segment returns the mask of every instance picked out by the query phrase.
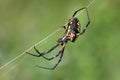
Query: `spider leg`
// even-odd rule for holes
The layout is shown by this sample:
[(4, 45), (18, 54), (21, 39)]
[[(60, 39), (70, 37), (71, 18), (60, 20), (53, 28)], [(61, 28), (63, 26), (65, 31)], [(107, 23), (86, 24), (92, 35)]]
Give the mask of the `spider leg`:
[(38, 57), (42, 57), (47, 60), (51, 60), (55, 57), (48, 58), (44, 56), (45, 54), (49, 53), (57, 47), (58, 47), (59, 44), (57, 44), (54, 46), (49, 50), (47, 52), (41, 53), (37, 50), (35, 46), (34, 47), (35, 51), (39, 54), (38, 55), (27, 52), (26, 53), (33, 56)]
[(39, 52), (36, 48), (35, 46), (34, 48), (35, 50), (40, 56), (49, 61), (53, 59), (54, 59), (54, 58), (59, 56), (59, 54), (56, 55), (56, 56), (49, 58), (46, 57)]
[(60, 27), (66, 29), (66, 26), (62, 26)]
[(59, 44), (60, 44), (64, 43), (62, 42), (62, 38), (60, 38), (59, 40), (58, 38), (57, 44), (47, 51), (39, 54), (44, 55), (49, 53), (59, 46)]
[(61, 50), (60, 50), (56, 56), (57, 58), (60, 54), (60, 57), (57, 63), (51, 68), (44, 67), (40, 66), (37, 65), (37, 67), (50, 70), (54, 70), (59, 64), (61, 61), (63, 56), (64, 50), (66, 44), (64, 43)]
[(71, 16), (74, 17), (75, 17), (76, 14), (80, 11), (84, 9), (86, 9), (86, 7), (82, 7), (84, 8), (81, 8), (74, 12), (75, 13)]
[(86, 30), (86, 29), (90, 23), (90, 19), (88, 13), (87, 7), (82, 7), (84, 8), (79, 9), (76, 11), (74, 13), (72, 17), (76, 17), (74, 16), (80, 11), (85, 9), (87, 16), (88, 20), (87, 24), (86, 24), (84, 29), (83, 30), (80, 34), (81, 36)]
[(47, 60), (52, 60), (54, 58), (50, 57), (52, 58), (48, 58), (44, 56), (34, 47), (35, 50), (39, 55), (34, 54), (27, 52), (26, 53), (33, 56), (38, 57), (42, 57)]
[(80, 35), (84, 34), (87, 28), (90, 23), (90, 19), (88, 13), (87, 7), (83, 8), (85, 9), (87, 16), (88, 20), (87, 24), (86, 24), (84, 29), (83, 30), (80, 34)]
[(49, 53), (59, 46), (58, 42), (57, 44), (50, 49), (46, 52), (41, 53), (41, 55), (44, 55)]

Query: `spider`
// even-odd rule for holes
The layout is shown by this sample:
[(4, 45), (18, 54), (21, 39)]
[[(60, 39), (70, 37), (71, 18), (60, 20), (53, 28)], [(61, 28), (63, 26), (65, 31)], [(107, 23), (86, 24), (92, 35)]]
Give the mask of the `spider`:
[[(75, 13), (71, 16), (73, 17), (69, 19), (68, 22), (67, 26), (63, 26), (61, 27), (65, 29), (64, 36), (63, 34), (62, 38), (58, 39), (57, 43), (50, 49), (48, 51), (40, 53), (38, 49), (37, 50), (35, 46), (34, 45), (34, 49), (38, 55), (27, 52), (26, 53), (33, 56), (38, 57), (42, 57), (47, 60), (49, 61), (54, 59), (54, 58), (59, 56), (59, 59), (57, 63), (52, 67), (51, 68), (39, 66), (37, 64), (37, 67), (50, 70), (53, 70), (58, 66), (62, 59), (64, 53), (65, 47), (68, 41), (75, 42), (77, 38), (81, 35), (85, 33), (86, 29), (90, 23), (90, 21), (88, 13), (87, 7), (82, 7), (84, 8), (81, 8), (74, 12)], [(86, 12), (87, 17), (88, 21), (86, 25), (85, 24), (85, 28), (81, 31), (80, 30), (80, 23), (78, 19), (78, 18), (75, 17), (75, 16), (79, 11), (83, 11), (81, 10), (85, 10)], [(56, 48), (59, 46), (60, 45), (61, 45), (61, 49), (59, 51), (55, 56), (48, 58), (43, 55), (45, 55), (51, 52)]]

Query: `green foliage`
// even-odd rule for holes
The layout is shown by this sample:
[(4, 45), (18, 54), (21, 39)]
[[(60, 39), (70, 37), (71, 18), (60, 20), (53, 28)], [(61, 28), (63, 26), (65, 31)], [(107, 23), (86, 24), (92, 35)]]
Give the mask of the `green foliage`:
[[(57, 60), (50, 62), (43, 60), (45, 59), (33, 57), (25, 54), (19, 58), (14, 62), (1, 70), (0, 71), (0, 79), (3, 80), (120, 80), (120, 34), (120, 29), (119, 24), (120, 26), (120, 19), (119, 0), (109, 1), (111, 0), (97, 0), (87, 9), (89, 10), (89, 14), (91, 21), (91, 23), (86, 32), (84, 35), (79, 37), (75, 43), (73, 43), (69, 42), (66, 47), (63, 59), (60, 65), (54, 71), (50, 71), (41, 69), (35, 67), (36, 63), (38, 65), (52, 67), (50, 66), (54, 65)], [(61, 26), (67, 23), (69, 18), (71, 18), (71, 17), (75, 10), (76, 10), (89, 4), (92, 0), (0, 0), (0, 66), (4, 65), (6, 63), (36, 43), (40, 40), (41, 40)], [(36, 47), (41, 51), (44, 51), (52, 47), (56, 42), (58, 38), (62, 37), (63, 33), (64, 33), (64, 29), (46, 40), (41, 44)], [(82, 13), (83, 16), (79, 16), (81, 21), (82, 26), (84, 26), (87, 20), (86, 19), (84, 15), (84, 13)], [(11, 70), (24, 56), (26, 57), (25, 58), (21, 63)], [(60, 47), (59, 48), (49, 55), (47, 56), (51, 56), (53, 55), (58, 51)], [(10, 69), (11, 71), (9, 72), (7, 73)], [(30, 51), (33, 52), (33, 50)]]

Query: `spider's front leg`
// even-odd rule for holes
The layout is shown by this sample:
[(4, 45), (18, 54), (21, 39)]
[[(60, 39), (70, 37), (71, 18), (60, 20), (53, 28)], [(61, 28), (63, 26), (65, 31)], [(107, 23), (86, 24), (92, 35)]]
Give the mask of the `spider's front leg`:
[(37, 67), (50, 70), (53, 70), (58, 66), (62, 59), (65, 47), (66, 43), (63, 43), (61, 50), (60, 50), (56, 56), (57, 58), (60, 54), (60, 57), (57, 63), (51, 68), (39, 66), (37, 64)]
[(42, 57), (47, 60), (52, 60), (53, 58), (54, 57), (48, 58), (44, 56), (44, 55), (49, 53), (55, 49), (55, 48), (59, 46), (58, 42), (57, 44), (50, 49), (46, 52), (40, 53), (42, 52), (37, 51), (39, 50), (35, 48), (37, 47), (34, 46), (34, 50), (35, 50), (37, 54), (38, 52), (38, 55), (27, 52), (26, 53), (33, 56), (38, 57)]
[[(58, 40), (56, 45), (55, 45), (50, 49), (46, 52), (40, 53), (42, 52), (37, 51), (39, 50), (35, 48), (37, 47), (34, 46), (34, 49), (38, 55), (30, 53), (31, 52), (26, 52), (27, 54), (37, 57), (42, 57), (47, 60), (51, 60), (55, 58), (54, 57), (48, 58), (44, 56), (44, 55), (49, 53), (59, 46), (59, 44), (63, 44), (62, 38), (61, 38), (59, 39)], [(57, 54), (55, 57), (57, 57), (59, 55)]]

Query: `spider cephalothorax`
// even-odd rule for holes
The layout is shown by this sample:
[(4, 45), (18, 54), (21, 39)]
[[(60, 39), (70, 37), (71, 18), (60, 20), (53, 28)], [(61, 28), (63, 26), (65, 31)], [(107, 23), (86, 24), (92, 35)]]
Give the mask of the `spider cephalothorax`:
[[(65, 47), (68, 41), (75, 42), (75, 41), (78, 36), (83, 34), (86, 30), (86, 29), (90, 23), (90, 20), (88, 14), (87, 7), (82, 7), (84, 8), (79, 9), (76, 11), (74, 13), (72, 17), (72, 18), (69, 19), (67, 26), (63, 26), (63, 27), (65, 30), (64, 35), (59, 39), (58, 40), (56, 44), (56, 46), (55, 44), (52, 48), (45, 52), (42, 52), (42, 53), (37, 50), (35, 46), (34, 47), (35, 51), (39, 54), (38, 55), (32, 54), (28, 52), (25, 52), (33, 56), (40, 57), (42, 57), (47, 60), (51, 60), (54, 59), (54, 58), (59, 56), (60, 57), (58, 61), (55, 65), (56, 66), (51, 67), (53, 68), (42, 67), (37, 65), (37, 67), (51, 70), (54, 70), (61, 61), (62, 59)], [(83, 30), (81, 32), (80, 29), (80, 21), (75, 16), (77, 13), (78, 12), (82, 10), (85, 10), (87, 15), (88, 21)], [(62, 46), (58, 53), (54, 56), (50, 58), (45, 57), (44, 55), (48, 54), (49, 53), (59, 46), (60, 44)]]

